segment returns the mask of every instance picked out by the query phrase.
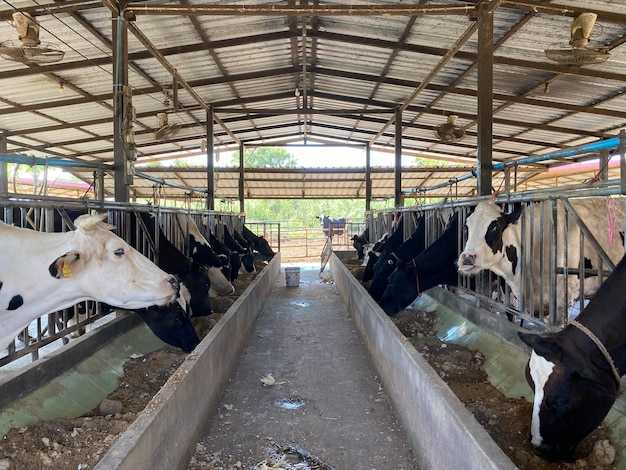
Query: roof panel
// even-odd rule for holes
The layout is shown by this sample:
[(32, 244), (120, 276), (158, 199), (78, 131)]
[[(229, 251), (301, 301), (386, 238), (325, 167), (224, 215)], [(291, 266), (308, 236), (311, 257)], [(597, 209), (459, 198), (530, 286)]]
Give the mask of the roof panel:
[[(450, 2), (381, 1), (326, 2), (346, 10), (341, 14), (324, 13), (323, 6), (311, 5), (306, 8), (320, 8), (318, 15), (298, 11), (298, 5), (277, 14), (282, 6), (271, 0), (253, 2), (263, 12), (251, 15), (236, 6), (250, 5), (246, 0), (230, 2), (191, 0), (188, 14), (173, 14), (168, 3), (152, 2), (137, 8), (128, 35), (128, 84), (132, 92), (131, 117), (139, 162), (158, 160), (165, 153), (196, 154), (206, 136), (206, 117), (210, 105), (214, 111), (215, 153), (261, 143), (312, 141), (365, 145), (388, 152), (392, 163), (395, 143), (394, 109), (402, 110), (402, 154), (408, 158), (420, 155), (443, 162), (473, 163), (478, 150), (478, 90), (488, 85), (478, 77), (478, 36), (475, 31), (462, 45), (459, 38), (477, 23), (471, 18), (474, 2), (464, 2), (471, 8), (459, 13)], [(493, 159), (501, 161), (591, 142), (626, 127), (626, 43), (626, 20), (621, 3), (613, 0), (563, 0), (557, 5), (544, 2), (534, 9), (525, 3), (507, 2), (494, 13), (493, 104)], [(55, 43), (67, 53), (61, 62), (39, 65), (0, 59), (0, 131), (7, 135), (8, 152), (113, 161), (113, 128), (115, 103), (112, 41), (114, 22), (107, 6), (76, 5), (73, 11), (39, 15), (41, 41)], [(547, 59), (544, 50), (552, 44), (568, 42), (572, 8), (597, 9), (599, 17), (589, 44), (610, 48), (611, 57), (606, 63), (567, 68)], [(256, 195), (311, 196), (325, 191), (326, 196), (354, 197), (360, 185), (331, 172), (323, 177), (314, 173), (316, 181), (272, 181), (272, 174), (261, 175), (249, 190)], [(9, 17), (13, 8), (64, 8), (62, 2), (18, 0), (1, 6), (0, 40), (17, 39)], [(454, 143), (440, 143), (432, 130), (454, 113), (459, 116), (457, 124), (465, 128), (465, 139)], [(157, 112), (167, 112), (171, 123), (181, 123), (181, 131), (167, 140), (156, 142)], [(349, 9), (367, 5), (416, 8), (416, 14), (363, 14)], [(393, 179), (387, 174), (374, 182), (375, 198), (393, 195)], [(218, 188), (230, 197), (237, 197), (237, 174), (224, 174)], [(163, 177), (206, 186), (201, 176), (163, 171)], [(152, 191), (153, 183), (136, 179), (134, 194)], [(545, 175), (525, 185), (535, 188), (555, 182)], [(426, 183), (450, 180), (444, 171), (431, 175)], [(419, 186), (418, 176), (405, 175), (402, 186)], [(440, 13), (417, 14), (417, 8), (446, 8)], [(465, 194), (473, 192), (474, 180), (461, 185)], [(449, 59), (446, 54), (456, 43), (460, 49)], [(75, 172), (90, 181), (93, 172)], [(216, 7), (229, 12), (202, 12)], [(107, 183), (107, 196), (112, 195), (112, 186)]]

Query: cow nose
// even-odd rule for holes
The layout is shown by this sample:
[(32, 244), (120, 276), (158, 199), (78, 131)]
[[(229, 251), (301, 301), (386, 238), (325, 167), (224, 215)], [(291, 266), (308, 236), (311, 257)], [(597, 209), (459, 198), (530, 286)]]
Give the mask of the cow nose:
[(470, 265), (470, 266), (475, 264), (476, 256), (475, 254), (463, 254), (462, 264), (465, 265)]

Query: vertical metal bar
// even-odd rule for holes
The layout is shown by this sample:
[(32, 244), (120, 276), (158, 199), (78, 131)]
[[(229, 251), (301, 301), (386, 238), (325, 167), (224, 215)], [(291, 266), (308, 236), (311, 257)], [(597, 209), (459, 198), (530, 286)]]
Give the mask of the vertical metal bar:
[(242, 141), (239, 146), (239, 171), (238, 192), (238, 196), (240, 207), (240, 213), (245, 212), (245, 201), (244, 203), (245, 196), (244, 192), (245, 178), (245, 173), (244, 150), (244, 145)]
[[(7, 196), (8, 194), (8, 171), (6, 162), (0, 161), (0, 197)], [(4, 154), (8, 153), (7, 142), (6, 134), (5, 135), (0, 136), (0, 154)]]
[(626, 131), (623, 129), (619, 131), (619, 156), (620, 188), (622, 194), (626, 194)]
[[(562, 216), (563, 220), (563, 234), (564, 243), (563, 248), (564, 272), (564, 297), (561, 301), (566, 305), (568, 304), (569, 294), (569, 285), (568, 281), (569, 277), (569, 235), (569, 213), (564, 206), (564, 208)], [(560, 318), (559, 325), (563, 326), (566, 324), (568, 315), (567, 308), (566, 306), (566, 311), (563, 319)]]
[(206, 113), (206, 120), (207, 140), (206, 149), (207, 171), (207, 193), (206, 210), (214, 210), (215, 204), (215, 183), (214, 150), (214, 130), (213, 107), (210, 105)]
[(114, 78), (113, 94), (114, 98), (114, 179), (114, 199), (119, 202), (128, 202), (130, 194), (129, 169), (124, 132), (124, 122), (127, 96), (125, 94), (125, 89), (128, 85), (128, 52), (127, 21), (122, 10), (117, 13), (113, 11), (113, 24)]
[[(522, 231), (521, 240), (522, 254), (521, 253), (522, 264), (521, 275), (522, 279), (520, 296), (521, 312), (530, 312), (532, 315), (532, 303), (529, 308), (527, 299), (532, 298), (533, 291), (532, 286), (532, 282), (527, 282), (531, 278), (534, 267), (534, 246), (535, 240), (533, 235), (534, 231), (534, 222), (535, 202), (529, 202), (522, 216)], [(528, 240), (528, 246), (524, 241)], [(528, 255), (526, 252), (528, 249)]]
[(402, 190), (402, 112), (401, 107), (397, 107), (395, 113), (395, 150), (394, 179), (394, 195), (395, 193), (394, 206), (397, 208), (402, 206), (403, 199)]
[(493, 10), (487, 2), (481, 2), (478, 7), (478, 131), (478, 158), (477, 162), (478, 192), (479, 196), (492, 194), (492, 174), (493, 170), (492, 153), (493, 111), (493, 53), (494, 49), (493, 40)]
[(371, 210), (372, 191), (371, 168), (371, 150), (370, 145), (371, 144), (367, 143), (365, 149), (366, 156), (365, 169), (365, 184), (366, 190), (365, 199), (365, 210), (367, 211)]
[[(556, 274), (557, 252), (557, 201), (551, 198), (550, 203), (550, 220), (551, 226), (550, 247), (548, 272), (550, 291), (555, 295), (549, 295), (549, 308), (548, 312), (549, 318), (549, 326), (555, 327), (557, 323), (557, 289)], [(541, 289), (543, 294), (544, 289)]]

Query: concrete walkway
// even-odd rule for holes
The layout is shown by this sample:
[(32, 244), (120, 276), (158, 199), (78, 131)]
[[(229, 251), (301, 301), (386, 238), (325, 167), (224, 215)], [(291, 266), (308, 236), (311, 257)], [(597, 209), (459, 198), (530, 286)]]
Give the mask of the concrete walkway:
[[(319, 280), (319, 265), (301, 265), (299, 287), (286, 287), (284, 265), (271, 295), (260, 314), (250, 341), (214, 415), (207, 424), (189, 468), (247, 468), (266, 459), (274, 445), (283, 446), (290, 445), (314, 456), (328, 466), (338, 470), (358, 469), (363, 470), (405, 470), (418, 468), (407, 440), (372, 365), (362, 341), (334, 284)], [(271, 382), (268, 373), (276, 380), (274, 385), (265, 385), (262, 379)], [(208, 456), (213, 465), (207, 466)]]

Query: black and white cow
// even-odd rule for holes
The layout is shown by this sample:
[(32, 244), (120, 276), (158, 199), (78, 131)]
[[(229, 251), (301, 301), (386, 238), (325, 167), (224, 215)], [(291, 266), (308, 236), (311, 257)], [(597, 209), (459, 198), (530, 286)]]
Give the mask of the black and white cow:
[(154, 239), (158, 247), (157, 264), (161, 269), (178, 277), (184, 287), (181, 291), (191, 310), (191, 316), (206, 316), (212, 313), (209, 296), (209, 290), (212, 285), (209, 275), (210, 271), (208, 267), (193, 262), (171, 243), (162, 230), (153, 215), (145, 212), (131, 212), (132, 241), (136, 239), (134, 231), (136, 218), (142, 221), (147, 231)]
[(344, 233), (346, 222), (346, 218), (331, 218), (323, 214), (317, 217), (320, 221), (324, 235), (331, 238), (335, 235), (341, 235)]
[(242, 272), (252, 273), (257, 272), (254, 263), (254, 255), (251, 249), (248, 248), (247, 244), (243, 247), (230, 232), (227, 226), (223, 225), (224, 243), (232, 252), (238, 253), (241, 260)]
[(458, 285), (458, 275), (456, 263), (459, 251), (458, 237), (459, 225), (459, 215), (455, 213), (442, 234), (428, 247), (410, 261), (398, 263), (397, 269), (389, 276), (387, 286), (378, 303), (387, 315), (393, 316), (408, 306), (423, 292), (438, 285)]
[[(179, 348), (186, 352), (191, 352), (200, 341), (189, 317), (188, 302), (182, 297), (178, 297), (176, 301), (164, 306), (152, 306), (141, 309), (136, 309), (132, 311), (139, 315), (153, 333), (166, 343)], [(54, 226), (55, 232), (61, 232), (65, 230), (75, 230), (75, 225), (73, 221), (85, 213), (85, 210), (75, 209), (60, 209), (54, 212)], [(67, 328), (77, 323), (82, 309), (64, 310), (61, 320), (67, 323)], [(70, 334), (70, 338), (74, 338), (84, 334), (84, 329), (80, 329)], [(109, 305), (102, 304), (103, 311), (115, 309)], [(187, 289), (184, 283), (181, 287), (183, 292)]]
[(155, 305), (165, 305), (174, 301), (178, 295), (179, 283), (175, 277), (165, 272), (110, 231), (113, 227), (105, 223), (106, 214), (93, 216), (85, 215), (75, 220), (76, 230), (62, 233), (46, 233), (10, 226), (0, 222), (0, 329), (0, 346), (8, 346), (21, 330), (39, 316), (58, 311), (85, 300), (94, 300), (125, 309), (135, 310)]
[(242, 229), (242, 235), (252, 246), (253, 250), (265, 256), (270, 257), (274, 257), (275, 253), (265, 238), (261, 236), (256, 235), (251, 231), (244, 225)]
[(403, 218), (400, 218), (398, 222), (393, 226), (391, 235), (381, 237), (381, 238), (368, 253), (367, 260), (363, 275), (362, 282), (367, 282), (373, 279), (374, 273), (374, 266), (382, 254), (389, 254), (399, 247), (403, 242)]
[(357, 252), (357, 259), (360, 260), (364, 259), (365, 255), (365, 247), (369, 242), (369, 226), (363, 232), (357, 235), (355, 234), (352, 238), (353, 246)]
[(622, 389), (620, 378), (626, 372), (626, 256), (618, 264), (613, 272), (600, 287), (588, 305), (576, 320), (559, 332), (542, 336), (525, 333), (519, 333), (520, 338), (533, 349), (526, 370), (527, 379), (534, 392), (531, 432), (531, 444), (538, 455), (550, 461), (571, 460), (578, 444), (600, 424), (609, 411)]
[(242, 263), (241, 258), (238, 253), (234, 252), (227, 247), (225, 243), (218, 239), (216, 235), (212, 232), (209, 232), (209, 238), (208, 242), (213, 249), (221, 256), (225, 256), (228, 260), (232, 269), (231, 268), (230, 279), (231, 282), (236, 280), (240, 271), (242, 268)]
[(206, 266), (208, 270), (208, 275), (211, 281), (211, 289), (218, 294), (223, 295), (230, 295), (234, 293), (235, 289), (231, 282), (232, 280), (232, 272), (235, 268), (232, 265), (228, 257), (223, 255), (210, 244), (201, 232), (194, 220), (186, 214), (178, 213), (176, 215), (179, 225), (183, 231), (188, 237), (189, 251), (194, 262), (202, 266)]
[[(518, 302), (524, 297), (525, 305), (532, 306), (532, 311), (548, 308), (539, 301), (547, 302), (554, 294), (550, 289), (548, 278), (549, 262), (539, 262), (549, 254), (548, 233), (542, 235), (539, 221), (541, 209), (536, 204), (533, 216), (533, 250), (530, 241), (530, 229), (523, 234), (520, 219), (525, 206), (517, 205), (510, 213), (505, 213), (493, 201), (482, 201), (466, 219), (464, 230), (467, 236), (465, 247), (458, 259), (459, 272), (468, 275), (475, 274), (484, 270), (489, 270), (504, 278)], [(623, 201), (614, 206), (614, 221), (610, 220), (608, 209), (611, 201), (604, 198), (578, 198), (570, 201), (575, 210), (613, 262), (619, 261), (625, 252), (621, 236), (610, 236), (612, 232), (617, 235), (624, 222), (624, 212)], [(569, 221), (566, 234), (562, 223), (558, 223), (556, 265), (578, 268), (580, 256), (580, 230), (575, 222)], [(568, 299), (562, 293), (566, 280), (561, 275), (557, 293), (558, 309), (562, 312), (565, 308), (565, 302), (572, 305), (580, 290), (578, 276), (567, 276)], [(598, 286), (593, 284), (593, 279), (585, 279), (584, 288), (586, 295), (592, 294)], [(593, 251), (586, 241), (584, 265), (593, 266), (588, 258)], [(562, 219), (563, 209), (559, 201), (557, 218)], [(522, 272), (522, 253), (525, 253), (526, 272)], [(522, 292), (524, 283), (527, 288)], [(549, 211), (546, 204), (544, 211)]]
[(388, 279), (391, 274), (396, 268), (400, 262), (407, 262), (414, 258), (426, 248), (426, 228), (425, 217), (420, 217), (417, 227), (413, 234), (396, 249), (388, 253), (381, 253), (373, 268), (374, 273), (372, 282), (368, 291), (373, 299), (377, 301), (381, 298), (387, 286)]

